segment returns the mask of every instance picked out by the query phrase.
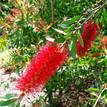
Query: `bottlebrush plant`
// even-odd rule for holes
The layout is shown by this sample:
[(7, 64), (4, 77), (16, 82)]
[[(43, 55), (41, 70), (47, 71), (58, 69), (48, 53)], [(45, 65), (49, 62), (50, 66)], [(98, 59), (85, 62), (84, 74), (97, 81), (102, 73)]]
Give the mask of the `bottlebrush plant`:
[[(20, 92), (14, 95), (9, 94), (10, 95), (5, 95), (5, 99), (1, 100), (1, 92), (0, 95), (0, 106), (19, 107), (22, 102), (27, 98), (26, 103), (30, 97), (30, 96), (34, 95), (32, 99), (39, 103), (37, 104), (30, 103), (34, 106), (39, 104), (44, 107), (70, 107), (72, 106), (77, 107), (81, 106), (86, 107), (100, 106), (102, 104), (106, 104), (107, 102), (106, 90), (107, 86), (106, 84), (107, 80), (107, 54), (106, 47), (107, 39), (103, 36), (107, 34), (107, 11), (106, 7), (107, 3), (106, 0), (85, 0), (82, 2), (84, 0), (53, 0), (35, 0), (4, 0), (0, 2), (0, 12), (1, 16), (0, 23), (0, 46), (4, 47), (3, 46), (3, 40), (6, 34), (6, 49), (11, 50), (11, 58), (5, 67), (9, 66), (14, 67), (11, 72), (7, 72), (11, 69), (7, 69), (6, 76), (8, 73), (11, 78), (9, 83), (11, 88), (10, 90), (14, 88), (11, 87), (11, 82), (17, 82), (16, 86), (15, 91)], [(56, 40), (53, 42), (48, 41), (44, 47), (44, 45), (48, 36), (49, 35)], [(43, 99), (40, 95), (38, 102), (38, 98), (34, 98), (42, 89), (44, 94)], [(18, 75), (21, 69), (26, 69), (24, 68), (28, 62), (30, 62), (25, 71), (22, 70), (23, 75)], [(0, 78), (0, 88), (5, 85), (2, 81), (2, 78)], [(16, 76), (15, 78), (10, 74), (14, 75), (14, 73), (19, 76), (18, 81)], [(100, 38), (99, 35), (102, 35), (103, 38)], [(37, 53), (33, 58), (32, 57), (36, 52)], [(6, 86), (3, 90), (8, 87), (7, 83)], [(102, 89), (104, 93), (102, 95)], [(11, 93), (13, 94), (13, 89)], [(7, 57), (4, 58), (7, 60)], [(30, 61), (31, 58), (33, 59)], [(0, 72), (1, 77), (2, 76)]]
[(23, 92), (29, 92), (27, 93), (31, 92), (29, 93), (36, 91), (41, 91), (41, 90), (47, 82), (48, 81), (50, 80), (52, 76), (56, 73), (56, 70), (58, 70), (68, 57), (68, 50), (65, 44), (62, 45), (57, 43), (48, 41), (45, 46), (45, 47), (42, 48), (38, 53), (31, 61), (29, 65), (24, 74), (25, 75), (22, 75), (18, 81), (18, 83), (17, 88)]
[(93, 44), (93, 42), (96, 38), (98, 34), (98, 25), (95, 23), (94, 23), (90, 20), (88, 21), (84, 24), (84, 30), (83, 28), (84, 32), (82, 33), (81, 34), (82, 39), (83, 43), (83, 46), (81, 46), (81, 44), (79, 40), (77, 41), (76, 46), (76, 51), (78, 56), (81, 57), (85, 56), (89, 50), (89, 48), (90, 50)]

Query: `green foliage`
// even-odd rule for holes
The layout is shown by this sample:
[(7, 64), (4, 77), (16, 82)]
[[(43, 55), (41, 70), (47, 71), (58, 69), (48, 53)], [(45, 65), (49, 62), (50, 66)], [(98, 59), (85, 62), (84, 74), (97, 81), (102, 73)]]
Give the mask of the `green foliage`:
[(19, 103), (16, 97), (18, 95), (9, 93), (7, 94), (3, 97), (0, 97), (0, 106), (2, 107), (6, 106), (11, 107), (15, 106), (16, 107), (20, 107), (19, 104)]
[(14, 103), (14, 99), (10, 99), (6, 101), (0, 101), (0, 106), (7, 106), (13, 103)]

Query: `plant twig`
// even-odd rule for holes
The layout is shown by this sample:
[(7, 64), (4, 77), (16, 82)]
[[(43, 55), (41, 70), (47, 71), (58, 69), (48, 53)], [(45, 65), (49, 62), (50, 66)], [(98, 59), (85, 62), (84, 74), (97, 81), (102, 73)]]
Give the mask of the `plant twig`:
[[(101, 9), (106, 5), (107, 5), (107, 2), (105, 2), (105, 3), (97, 7), (92, 10), (92, 13), (87, 19), (84, 20), (84, 14), (83, 17), (82, 15), (79, 21), (76, 23), (80, 23), (83, 19), (84, 21), (84, 22), (80, 25), (76, 27), (74, 31), (73, 32), (74, 35), (77, 31), (78, 30), (79, 30), (84, 23), (85, 23), (94, 15)], [(100, 0), (100, 2), (101, 2), (101, 1)]]

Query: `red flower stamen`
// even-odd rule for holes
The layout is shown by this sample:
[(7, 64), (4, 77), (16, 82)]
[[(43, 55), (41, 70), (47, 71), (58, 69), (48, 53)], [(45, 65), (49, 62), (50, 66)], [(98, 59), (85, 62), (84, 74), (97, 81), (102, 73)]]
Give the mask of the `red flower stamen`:
[(68, 50), (65, 44), (63, 46), (60, 44), (52, 42), (47, 42), (46, 46), (43, 48), (41, 50), (31, 61), (29, 65), (26, 70), (26, 74), (23, 75), (18, 81), (18, 85), (16, 87), (20, 90), (24, 92), (29, 92), (40, 91), (51, 78), (62, 64), (64, 63), (68, 56)]
[(85, 23), (84, 26), (84, 31), (81, 35), (84, 45), (85, 46), (81, 46), (79, 39), (76, 44), (76, 48), (77, 54), (79, 57), (84, 57), (91, 48), (92, 46), (93, 41), (96, 39), (98, 33), (97, 30), (99, 29), (97, 24), (94, 23), (90, 21), (89, 21)]

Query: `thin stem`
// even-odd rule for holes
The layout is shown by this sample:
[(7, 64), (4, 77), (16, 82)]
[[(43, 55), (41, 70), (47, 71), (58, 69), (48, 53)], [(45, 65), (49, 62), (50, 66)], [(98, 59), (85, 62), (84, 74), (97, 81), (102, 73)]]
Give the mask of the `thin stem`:
[(107, 89), (105, 88), (104, 88), (99, 95), (94, 105), (92, 106), (95, 107), (96, 107), (96, 106), (102, 95), (102, 93)]
[(98, 7), (93, 10), (93, 14), (88, 17), (84, 22), (85, 23), (87, 21), (94, 15), (102, 8), (106, 5), (107, 5), (107, 2), (104, 3), (104, 4)]

